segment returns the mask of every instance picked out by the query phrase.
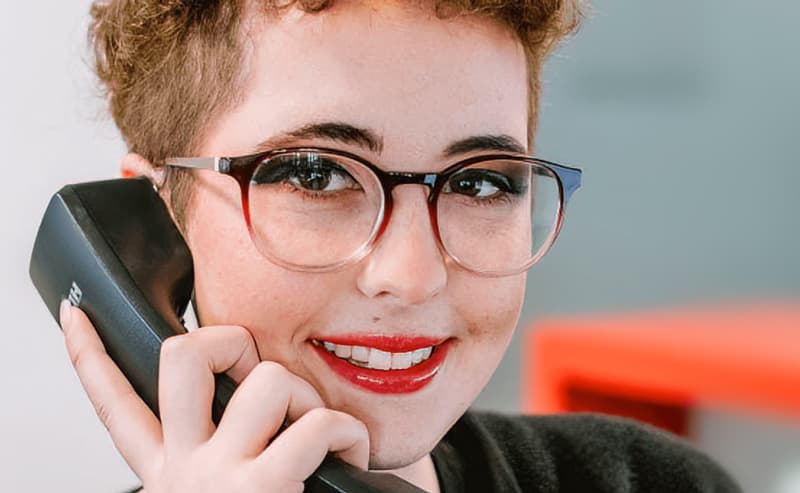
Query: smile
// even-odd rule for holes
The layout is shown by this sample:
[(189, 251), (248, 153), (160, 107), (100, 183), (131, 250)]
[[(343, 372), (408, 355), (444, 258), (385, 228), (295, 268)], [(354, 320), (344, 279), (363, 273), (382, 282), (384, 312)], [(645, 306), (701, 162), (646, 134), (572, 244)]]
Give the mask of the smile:
[(330, 353), (341, 359), (345, 360), (352, 364), (360, 367), (381, 370), (400, 370), (409, 368), (416, 365), (429, 358), (434, 350), (434, 346), (429, 346), (411, 351), (395, 353), (365, 346), (337, 344), (327, 341), (312, 340), (312, 344), (323, 347)]
[(408, 393), (416, 391), (430, 383), (438, 372), (446, 356), (450, 344), (450, 339), (437, 339), (426, 337), (403, 337), (368, 335), (341, 336), (334, 339), (324, 338), (314, 338), (309, 341), (321, 358), (335, 373), (357, 387), (377, 393)]

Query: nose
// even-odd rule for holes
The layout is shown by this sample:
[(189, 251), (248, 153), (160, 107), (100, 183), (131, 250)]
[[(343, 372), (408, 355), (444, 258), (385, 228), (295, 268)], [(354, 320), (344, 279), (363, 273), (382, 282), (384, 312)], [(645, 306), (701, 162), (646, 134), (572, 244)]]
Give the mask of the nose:
[(446, 286), (447, 278), (445, 260), (437, 245), (428, 212), (426, 192), (428, 188), (417, 185), (401, 185), (393, 190), (394, 205), (387, 227), (374, 250), (364, 260), (357, 282), (359, 290), (370, 298), (380, 297), (393, 298), (408, 305), (421, 304), (437, 295)]

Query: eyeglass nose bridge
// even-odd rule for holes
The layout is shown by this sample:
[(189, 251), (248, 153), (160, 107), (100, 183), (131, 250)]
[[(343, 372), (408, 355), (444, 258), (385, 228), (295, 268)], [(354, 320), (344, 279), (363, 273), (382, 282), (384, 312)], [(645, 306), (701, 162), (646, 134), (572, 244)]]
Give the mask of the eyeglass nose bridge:
[(438, 173), (387, 171), (372, 168), (378, 178), (384, 193), (384, 206), (381, 219), (376, 228), (375, 233), (368, 245), (363, 251), (363, 256), (370, 254), (382, 239), (388, 227), (394, 209), (393, 190), (399, 185), (421, 185), (429, 189), (427, 200), (427, 206), (430, 223), (433, 231), (434, 240), (440, 252), (447, 258), (451, 257), (441, 239), (436, 211), (436, 200), (437, 190), (445, 177)]
[(417, 184), (426, 186), (432, 190), (436, 187), (440, 177), (438, 173), (393, 172), (384, 172), (384, 177), (383, 181), (386, 193), (389, 193), (396, 187), (400, 185)]

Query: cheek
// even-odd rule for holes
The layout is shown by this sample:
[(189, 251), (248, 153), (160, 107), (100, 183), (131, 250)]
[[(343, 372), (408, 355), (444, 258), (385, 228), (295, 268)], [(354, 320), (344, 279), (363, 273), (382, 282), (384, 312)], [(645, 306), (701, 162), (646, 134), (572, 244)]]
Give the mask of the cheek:
[(524, 299), (526, 273), (504, 278), (483, 278), (464, 273), (458, 273), (450, 276), (451, 295), (459, 313), (467, 325), (469, 339), (493, 345), (502, 344), (504, 349), (511, 337), (518, 321)]
[(451, 295), (459, 315), (465, 323), (466, 332), (460, 342), (461, 350), (454, 354), (458, 359), (456, 363), (459, 370), (460, 393), (471, 401), (485, 385), (499, 364), (510, 342), (519, 319), (524, 298), (526, 274), (506, 278), (494, 279), (480, 278), (464, 274), (469, 278), (459, 282), (451, 276)]
[(335, 291), (328, 285), (331, 280), (319, 279), (309, 283), (308, 274), (288, 271), (271, 263), (259, 253), (251, 241), (238, 203), (231, 200), (229, 194), (211, 193), (199, 186), (193, 198), (192, 214), (189, 218), (187, 238), (194, 258), (195, 276), (195, 291), (201, 325), (235, 325), (245, 327), (254, 335), (262, 359), (286, 360), (294, 342), (305, 335), (297, 332), (296, 327), (303, 327), (319, 308), (327, 304), (326, 294)]

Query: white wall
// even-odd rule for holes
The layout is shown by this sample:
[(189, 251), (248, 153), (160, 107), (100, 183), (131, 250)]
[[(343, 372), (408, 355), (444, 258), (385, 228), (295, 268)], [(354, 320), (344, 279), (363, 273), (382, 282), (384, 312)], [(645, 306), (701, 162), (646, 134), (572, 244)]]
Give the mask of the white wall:
[(123, 147), (105, 113), (85, 61), (85, 34), (89, 1), (81, 0), (66, 2), (3, 2), (0, 18), (0, 153), (3, 157), (4, 189), (0, 195), (0, 208), (3, 212), (0, 248), (0, 311), (3, 317), (0, 350), (0, 387), (2, 391), (0, 416), (0, 490), (12, 492), (114, 492), (135, 484), (135, 479), (118, 456), (79, 385), (64, 350), (60, 332), (36, 294), (26, 271), (37, 225), (51, 194), (65, 183), (114, 176)]
[[(800, 112), (797, 16), (800, 10), (795, 2), (642, 2), (596, 0), (594, 19), (549, 67), (540, 136), (541, 156), (585, 167), (586, 188), (575, 196), (563, 237), (551, 255), (531, 273), (525, 321), (541, 314), (662, 306), (730, 297), (800, 296), (800, 192)], [(3, 316), (0, 350), (0, 488), (6, 491), (114, 492), (136, 483), (118, 456), (82, 392), (67, 359), (57, 326), (40, 302), (28, 278), (27, 265), (36, 228), (49, 196), (64, 183), (114, 176), (124, 148), (106, 114), (85, 61), (85, 30), (89, 0), (65, 2), (5, 2), (0, 17), (0, 143), (6, 186), (0, 197), (3, 215), (0, 249), (0, 312)], [(710, 413), (699, 416), (705, 446), (739, 474), (755, 493), (795, 491), (800, 427)], [(483, 407), (516, 408), (519, 350), (513, 349), (480, 402)], [(773, 450), (771, 457), (789, 457), (781, 484), (765, 490), (775, 466), (756, 450)]]

